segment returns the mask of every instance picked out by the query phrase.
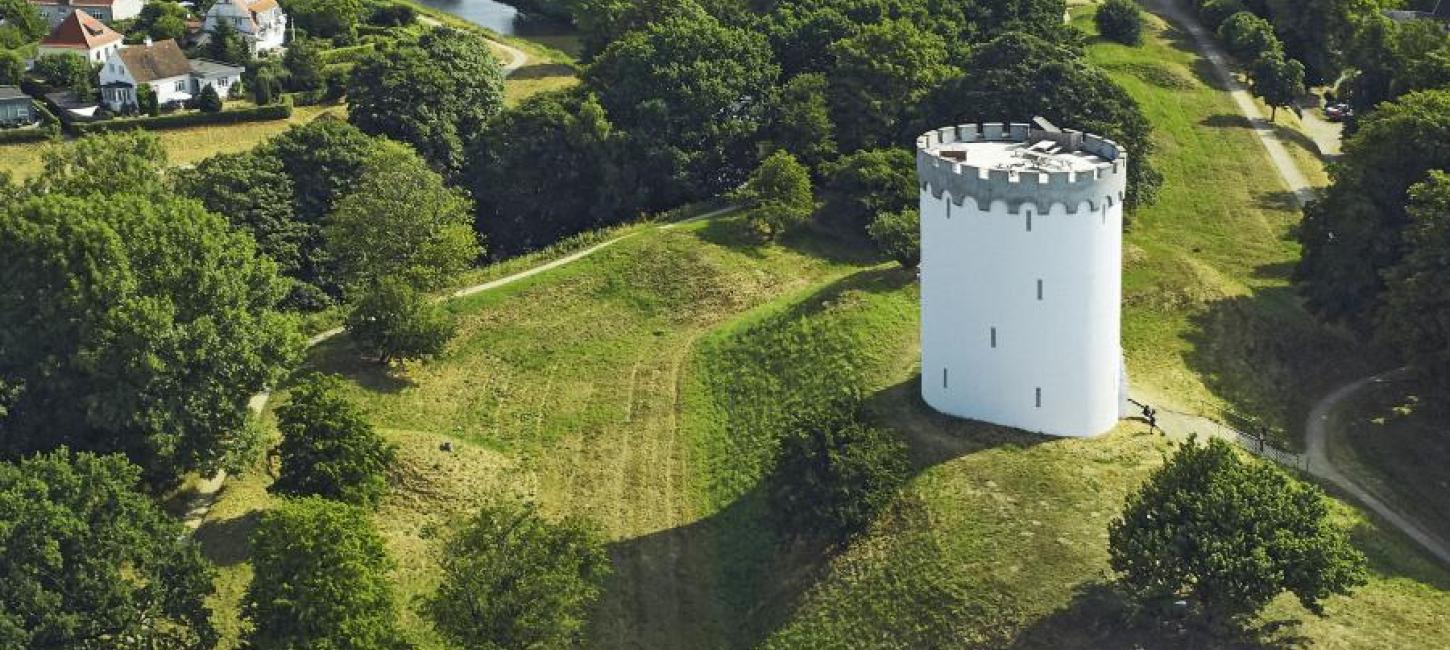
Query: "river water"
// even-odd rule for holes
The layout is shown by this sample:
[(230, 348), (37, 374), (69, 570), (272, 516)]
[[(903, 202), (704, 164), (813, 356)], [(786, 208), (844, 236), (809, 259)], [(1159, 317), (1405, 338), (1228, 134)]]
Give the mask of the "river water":
[(545, 38), (558, 37), (568, 34), (570, 28), (544, 20), (522, 15), (516, 8), (495, 0), (418, 0), (421, 4), (450, 13), (503, 35), (516, 36), (527, 38), (541, 37)]

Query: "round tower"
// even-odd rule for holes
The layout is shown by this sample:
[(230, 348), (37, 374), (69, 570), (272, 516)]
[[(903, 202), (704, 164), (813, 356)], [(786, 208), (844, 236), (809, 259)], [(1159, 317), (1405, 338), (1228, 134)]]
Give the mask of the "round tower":
[(1058, 436), (1086, 437), (1103, 433), (1115, 425), (1125, 398), (1126, 377), (1120, 345), (1120, 324), (1123, 197), (1126, 186), (1126, 151), (1112, 140), (1055, 127), (1040, 118), (1032, 124), (975, 124), (939, 129), (918, 138), (917, 163), (921, 192), (922, 393), (927, 404), (947, 414)]

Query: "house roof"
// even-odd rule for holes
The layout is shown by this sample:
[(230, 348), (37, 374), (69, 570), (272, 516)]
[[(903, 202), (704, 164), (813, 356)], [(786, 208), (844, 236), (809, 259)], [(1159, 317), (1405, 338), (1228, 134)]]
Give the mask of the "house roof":
[(272, 9), (278, 6), (277, 0), (256, 0), (246, 4), (247, 9), (253, 13), (258, 13)]
[(116, 54), (134, 79), (138, 82), (148, 82), (191, 74), (191, 65), (180, 48), (174, 40), (168, 39), (149, 45), (140, 45), (128, 47), (120, 50)]
[(24, 93), (16, 86), (0, 86), (0, 101), (5, 101), (21, 99), (29, 99), (29, 96)]
[(1436, 18), (1446, 20), (1450, 20), (1450, 0), (1440, 0), (1431, 14)]
[(205, 59), (190, 59), (189, 63), (194, 74), (205, 77), (217, 77), (236, 76), (242, 74), (245, 68)]
[(113, 6), (115, 0), (30, 0), (31, 4), (54, 6), (63, 6), (67, 5), (72, 6), (109, 7)]
[(40, 44), (45, 47), (58, 48), (67, 48), (90, 51), (121, 40), (123, 36), (82, 10), (76, 10), (64, 19)]

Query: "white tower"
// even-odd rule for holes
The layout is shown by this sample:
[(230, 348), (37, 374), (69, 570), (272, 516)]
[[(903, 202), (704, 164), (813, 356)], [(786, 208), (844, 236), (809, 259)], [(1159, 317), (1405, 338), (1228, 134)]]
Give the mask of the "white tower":
[(1054, 127), (1040, 118), (1031, 125), (994, 123), (944, 128), (918, 138), (917, 162), (921, 192), (922, 391), (926, 403), (947, 414), (1058, 436), (1087, 437), (1114, 427), (1124, 402), (1126, 379), (1120, 344), (1122, 201), (1126, 185), (1126, 152), (1111, 140)]

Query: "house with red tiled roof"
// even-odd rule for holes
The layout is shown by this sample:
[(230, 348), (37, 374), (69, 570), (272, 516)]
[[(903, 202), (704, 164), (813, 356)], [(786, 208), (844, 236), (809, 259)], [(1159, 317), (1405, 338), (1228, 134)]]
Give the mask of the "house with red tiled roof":
[(282, 48), (287, 27), (287, 17), (276, 0), (218, 0), (206, 11), (202, 30), (208, 36), (222, 23), (228, 23), (241, 35), (254, 55)]
[(111, 22), (136, 18), (140, 13), (145, 3), (145, 0), (29, 0), (49, 22), (53, 29), (77, 10), (83, 10), (93, 17), (104, 22)]
[(94, 64), (102, 63), (114, 52), (123, 47), (123, 36), (82, 10), (76, 10), (65, 19), (39, 44), (38, 56), (73, 53), (81, 55)]

